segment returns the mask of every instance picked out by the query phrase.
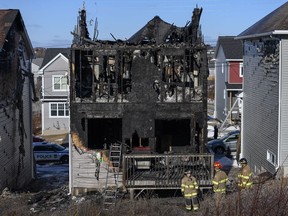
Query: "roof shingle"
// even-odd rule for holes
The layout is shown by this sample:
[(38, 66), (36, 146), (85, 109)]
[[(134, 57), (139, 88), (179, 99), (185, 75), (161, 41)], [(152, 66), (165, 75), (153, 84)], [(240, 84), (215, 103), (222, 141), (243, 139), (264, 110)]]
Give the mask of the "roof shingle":
[(236, 40), (235, 37), (236, 36), (219, 36), (218, 38), (215, 55), (217, 56), (218, 51), (220, 46), (222, 47), (225, 55), (226, 59), (243, 59), (243, 50), (242, 43), (240, 40)]
[(19, 12), (19, 10), (13, 9), (10, 9), (6, 10), (0, 10), (0, 49), (4, 47), (3, 46), (5, 42), (5, 40), (10, 29), (17, 16)]
[(287, 30), (288, 32), (288, 1), (281, 6), (263, 18), (247, 29), (238, 35), (237, 38), (259, 35), (270, 34), (272, 32), (276, 30)]

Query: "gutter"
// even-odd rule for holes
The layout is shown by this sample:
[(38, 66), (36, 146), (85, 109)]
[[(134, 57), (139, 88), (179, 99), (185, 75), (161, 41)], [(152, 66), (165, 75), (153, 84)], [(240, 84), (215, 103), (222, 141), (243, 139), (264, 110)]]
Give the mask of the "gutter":
[(271, 37), (273, 35), (288, 35), (288, 31), (286, 30), (276, 30), (272, 31), (263, 33), (248, 35), (240, 36), (236, 36), (235, 38), (236, 40), (239, 39), (241, 40), (249, 38), (256, 38), (260, 37), (269, 36)]

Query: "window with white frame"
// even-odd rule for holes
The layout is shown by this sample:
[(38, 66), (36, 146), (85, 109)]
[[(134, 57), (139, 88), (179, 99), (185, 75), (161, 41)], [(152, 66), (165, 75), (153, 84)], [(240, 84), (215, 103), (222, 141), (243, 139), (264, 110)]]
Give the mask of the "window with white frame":
[(54, 75), (53, 77), (52, 75), (53, 89), (55, 91), (66, 91), (68, 89), (67, 80), (67, 76), (63, 75)]
[(276, 161), (276, 155), (270, 151), (268, 149), (267, 151), (267, 162), (268, 160), (271, 164), (276, 165), (277, 164)]
[(69, 115), (69, 110), (68, 103), (50, 103), (50, 117), (68, 117)]
[(243, 63), (240, 63), (239, 66), (240, 67), (239, 70), (239, 76), (242, 77), (243, 77), (243, 72), (244, 74), (243, 67)]

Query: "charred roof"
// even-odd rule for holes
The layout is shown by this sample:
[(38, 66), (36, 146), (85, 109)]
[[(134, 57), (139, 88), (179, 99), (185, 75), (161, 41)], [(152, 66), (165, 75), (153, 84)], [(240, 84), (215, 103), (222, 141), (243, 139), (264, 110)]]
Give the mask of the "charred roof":
[(202, 8), (195, 8), (192, 15), (191, 21), (187, 23), (185, 27), (177, 27), (176, 25), (168, 23), (164, 21), (158, 16), (156, 16), (152, 19), (145, 25), (128, 39), (124, 41), (117, 39), (111, 34), (115, 41), (102, 40), (90, 39), (87, 31), (86, 24), (86, 13), (84, 8), (79, 13), (78, 21), (77, 25), (75, 29), (72, 33), (74, 35), (73, 44), (76, 45), (92, 44), (97, 45), (105, 44), (110, 45), (137, 45), (152, 44), (154, 45), (182, 43), (193, 45), (191, 44), (197, 45), (195, 44), (203, 43), (202, 35), (199, 23), (202, 12)]
[(27, 44), (31, 47), (30, 48), (28, 51), (32, 54), (33, 54), (33, 49), (24, 24), (20, 11), (17, 9), (8, 9), (4, 10), (0, 10), (0, 50), (3, 49), (5, 42), (7, 42), (8, 34), (10, 30), (14, 24), (14, 22), (18, 29), (23, 32), (22, 36), (26, 43)]

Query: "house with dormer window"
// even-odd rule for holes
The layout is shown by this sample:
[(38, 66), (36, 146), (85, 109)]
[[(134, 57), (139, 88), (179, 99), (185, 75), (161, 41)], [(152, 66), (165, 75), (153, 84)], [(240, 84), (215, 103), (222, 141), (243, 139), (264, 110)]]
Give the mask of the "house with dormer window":
[(41, 99), (42, 105), (42, 134), (48, 135), (51, 134), (66, 134), (69, 130), (69, 115), (68, 94), (69, 90), (68, 79), (69, 62), (70, 48), (48, 48), (45, 53), (42, 65), (40, 68), (39, 73), (42, 77)]

